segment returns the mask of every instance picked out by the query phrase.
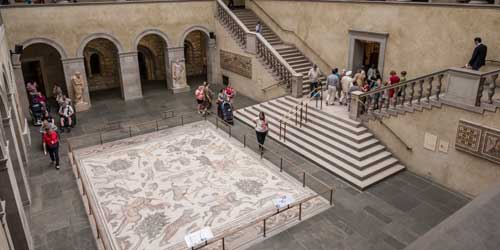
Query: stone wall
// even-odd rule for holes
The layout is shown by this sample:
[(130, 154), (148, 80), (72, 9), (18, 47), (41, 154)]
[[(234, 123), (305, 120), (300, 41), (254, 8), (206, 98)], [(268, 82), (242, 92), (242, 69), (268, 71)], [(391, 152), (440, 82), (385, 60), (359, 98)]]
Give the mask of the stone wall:
[[(500, 129), (500, 110), (495, 113), (488, 112), (480, 114), (444, 105), (442, 107), (398, 116), (382, 120), (385, 124), (401, 137), (403, 141), (412, 147), (412, 151), (407, 150), (404, 144), (399, 141), (391, 132), (378, 121), (371, 121), (367, 123), (369, 128), (406, 166), (409, 170), (468, 196), (476, 196), (500, 180), (500, 165), (458, 150), (454, 148), (458, 124), (460, 119), (466, 120), (483, 126)], [(425, 133), (437, 136), (439, 142), (449, 143), (448, 152), (441, 152), (437, 146), (435, 152), (424, 148)]]
[[(423, 4), (397, 3), (322, 1), (279, 1), (255, 0), (283, 29), (294, 32), (314, 51), (323, 58), (330, 67), (346, 68), (348, 63), (349, 31), (353, 30), (388, 34), (385, 56), (384, 76), (388, 76), (388, 72), (393, 69), (399, 72), (403, 70), (408, 71), (409, 78), (422, 75), (451, 67), (461, 67), (467, 62), (471, 55), (474, 47), (473, 39), (477, 36), (481, 36), (488, 47), (488, 59), (500, 60), (500, 32), (492, 32), (498, 29), (500, 14), (498, 7), (452, 6), (440, 6)], [(252, 1), (247, 1), (247, 5), (252, 5)]]
[[(84, 55), (86, 66), (86, 70), (88, 82), (89, 90), (92, 91), (116, 88), (120, 87), (119, 61), (116, 47), (113, 43), (107, 40), (99, 38), (91, 41), (87, 45), (84, 50)], [(97, 74), (93, 74), (90, 69), (90, 56), (95, 53), (98, 55), (100, 60), (100, 73)]]
[[(43, 44), (34, 44), (27, 47), (23, 50), (23, 54), (21, 58), (21, 62), (25, 62), (35, 60), (40, 61), (41, 66), (44, 77), (44, 81), (43, 86), (45, 89), (45, 93), (48, 97), (52, 97), (52, 89), (55, 83), (60, 85), (65, 91), (65, 81), (62, 63), (61, 62), (61, 57), (57, 51), (53, 48), (47, 45)], [(37, 84), (40, 84), (40, 88), (42, 88), (41, 82)]]

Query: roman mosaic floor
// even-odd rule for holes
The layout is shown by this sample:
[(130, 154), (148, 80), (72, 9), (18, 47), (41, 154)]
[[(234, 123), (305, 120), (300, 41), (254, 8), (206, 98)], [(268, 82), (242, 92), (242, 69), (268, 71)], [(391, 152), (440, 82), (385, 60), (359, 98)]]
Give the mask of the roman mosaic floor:
[[(80, 175), (88, 194), (107, 249), (131, 250), (136, 249), (187, 249), (183, 236), (209, 226), (215, 236), (226, 236), (226, 246), (230, 249), (242, 249), (261, 239), (263, 234), (262, 224), (253, 225), (244, 231), (227, 236), (227, 232), (236, 231), (265, 216), (276, 212), (274, 200), (284, 195), (289, 195), (297, 202), (317, 195), (292, 177), (280, 172), (278, 167), (265, 160), (261, 160), (255, 152), (244, 148), (241, 143), (233, 139), (209, 122), (201, 121), (144, 135), (77, 150), (74, 154), (79, 167)], [(277, 233), (298, 222), (298, 207), (289, 210), (267, 221), (267, 234)], [(307, 218), (329, 208), (329, 202), (318, 196), (301, 205), (303, 218)]]

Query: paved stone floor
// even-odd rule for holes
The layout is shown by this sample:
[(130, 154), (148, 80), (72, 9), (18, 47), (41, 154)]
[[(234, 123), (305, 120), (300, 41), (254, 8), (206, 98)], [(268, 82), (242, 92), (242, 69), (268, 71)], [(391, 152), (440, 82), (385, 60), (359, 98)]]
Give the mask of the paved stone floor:
[[(330, 185), (334, 185), (337, 189), (334, 195), (335, 205), (326, 211), (254, 246), (250, 249), (288, 249), (292, 250), (349, 249), (381, 249), (386, 250), (401, 249), (467, 203), (469, 200), (408, 172), (403, 172), (362, 192), (356, 190), (347, 184), (273, 141), (266, 141), (269, 150), (264, 156), (274, 162), (280, 161), (277, 157), (271, 155), (271, 151), (277, 152)], [(31, 132), (32, 142), (29, 174), (32, 193), (32, 204), (28, 212), (36, 249), (92, 250), (96, 248), (83, 205), (80, 198), (74, 177), (69, 165), (65, 142), (61, 146), (61, 170), (58, 171), (49, 166), (48, 156), (43, 155), (38, 128), (32, 127)], [(123, 120), (130, 121), (143, 121), (159, 119), (163, 110), (176, 110), (177, 115), (185, 115), (186, 122), (202, 119), (194, 112), (195, 106), (192, 91), (175, 95), (162, 88), (146, 88), (144, 99), (126, 102), (121, 100), (119, 90), (105, 91), (92, 96), (92, 109), (78, 114), (78, 123), (71, 133), (61, 134), (63, 138), (91, 133), (98, 130), (111, 121)], [(251, 137), (254, 133), (252, 129), (236, 121), (231, 133), (238, 135), (246, 133)], [(236, 97), (235, 109), (254, 104), (252, 100), (240, 95)]]

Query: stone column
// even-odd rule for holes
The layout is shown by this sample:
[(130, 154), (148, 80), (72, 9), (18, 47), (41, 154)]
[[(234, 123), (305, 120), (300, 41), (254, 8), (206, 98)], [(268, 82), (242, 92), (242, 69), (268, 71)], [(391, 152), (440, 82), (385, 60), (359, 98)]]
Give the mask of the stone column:
[(125, 52), (123, 53), (119, 53), (121, 78), (121, 84), (122, 96), (125, 101), (135, 99), (142, 98), (142, 90), (141, 85), (139, 68), (138, 59), (138, 52)]
[(10, 157), (14, 170), (18, 184), (19, 191), (23, 205), (29, 205), (31, 202), (31, 196), (24, 163), (23, 162), (20, 151), (17, 138), (12, 120), (12, 108), (8, 106), (6, 117), (2, 117), (3, 126), (6, 138), (5, 138), (9, 143), (8, 149), (10, 153)]
[[(26, 216), (25, 211), (22, 205), (15, 174), (10, 160), (8, 157), (7, 145), (1, 145), (0, 160), (0, 197), (6, 201), (6, 218), (9, 224), (9, 230), (15, 249), (26, 249), (30, 250), (34, 249), (28, 222)], [(0, 141), (0, 145), (4, 143)]]
[(19, 98), (23, 116), (27, 119), (30, 120), (30, 115), (29, 108), (30, 100), (29, 100), (23, 75), (20, 58), (20, 55), (16, 54), (13, 54), (11, 59), (12, 61), (15, 80), (17, 91)]
[(164, 57), (165, 65), (166, 79), (167, 89), (173, 89), (173, 84), (171, 75), (171, 71), (169, 58), (168, 49), (166, 46), (164, 49)]
[(218, 66), (217, 61), (218, 63), (217, 57), (218, 55), (216, 45), (216, 40), (214, 39), (209, 39), (208, 42), (208, 47), (207, 68), (207, 78), (209, 83), (211, 84), (215, 84), (220, 83), (218, 79)]
[[(9, 104), (12, 108), (12, 114), (11, 116), (13, 121), (12, 121), (16, 135), (20, 152), (21, 153), (22, 161), (24, 166), (29, 166), (29, 158), (28, 154), (26, 141), (24, 137), (25, 121), (18, 111), (18, 106), (17, 104), (18, 100), (16, 94), (17, 93), (12, 92), (8, 94), (8, 100)], [(28, 126), (27, 123), (26, 126)]]
[[(180, 61), (179, 62), (184, 68), (184, 72), (182, 77), (187, 80), (186, 73), (185, 61), (184, 52), (184, 47), (177, 47), (175, 48), (168, 48), (168, 54), (170, 69), (170, 73), (168, 77), (169, 77), (171, 82), (173, 83), (174, 82), (173, 77), (173, 66), (176, 61)], [(188, 86), (186, 81), (184, 81), (181, 85), (177, 86), (172, 86), (172, 89), (173, 93), (178, 93), (190, 91), (190, 87)]]
[(67, 93), (71, 100), (75, 100), (74, 92), (73, 87), (71, 80), (72, 76), (77, 72), (80, 72), (84, 82), (83, 101), (86, 104), (81, 104), (77, 105), (74, 103), (77, 107), (75, 107), (77, 113), (83, 111), (90, 109), (91, 105), (90, 99), (88, 82), (86, 78), (86, 73), (84, 60), (83, 56), (79, 58), (70, 58), (62, 59), (63, 69), (66, 83)]

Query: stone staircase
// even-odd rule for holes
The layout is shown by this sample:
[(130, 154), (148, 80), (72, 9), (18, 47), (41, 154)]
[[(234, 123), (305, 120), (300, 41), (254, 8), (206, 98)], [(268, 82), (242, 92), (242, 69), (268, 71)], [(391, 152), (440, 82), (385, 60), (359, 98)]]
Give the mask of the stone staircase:
[[(293, 45), (284, 43), (263, 21), (259, 19), (255, 13), (251, 10), (247, 9), (238, 9), (232, 11), (238, 18), (249, 30), (254, 31), (258, 21), (260, 20), (262, 27), (262, 35), (287, 62), (297, 73), (301, 73), (303, 76), (303, 93), (306, 94), (310, 92), (310, 81), (307, 76), (308, 72), (313, 65), (313, 63), (301, 52)], [(323, 76), (320, 80), (324, 83), (327, 78)], [(322, 85), (326, 88), (326, 83)], [(327, 74), (327, 72), (323, 72), (323, 74)]]
[(279, 142), (330, 172), (361, 189), (365, 188), (398, 172), (405, 168), (374, 136), (359, 122), (348, 119), (330, 115), (313, 108), (308, 108), (308, 122), (303, 124), (300, 128), (290, 120), (287, 125), (286, 141), (279, 138), (279, 120), (301, 100), (287, 96), (235, 111), (235, 117), (250, 126), (254, 126), (253, 120), (260, 111), (264, 111), (270, 124), (269, 137)]

